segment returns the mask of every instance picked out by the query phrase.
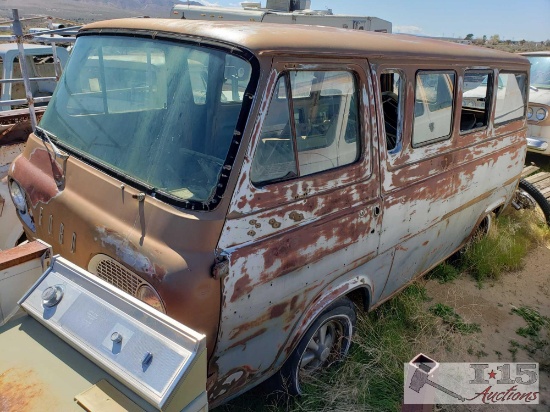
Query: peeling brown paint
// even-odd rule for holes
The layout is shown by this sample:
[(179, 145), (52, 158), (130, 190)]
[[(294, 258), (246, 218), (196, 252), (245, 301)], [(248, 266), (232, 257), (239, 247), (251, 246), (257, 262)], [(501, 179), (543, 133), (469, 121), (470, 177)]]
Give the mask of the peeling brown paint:
[(231, 370), (214, 384), (209, 391), (208, 395), (209, 397), (209, 402), (213, 402), (217, 397), (226, 396), (243, 387), (246, 382), (255, 374), (255, 370), (246, 365)]
[[(97, 227), (97, 233), (102, 246), (112, 251), (112, 255), (117, 256), (121, 262), (138, 272), (148, 274), (151, 278), (155, 278), (159, 280), (166, 274), (166, 270), (155, 263), (152, 263), (151, 259), (143, 254), (143, 248), (139, 248), (123, 236), (108, 228), (102, 227)], [(156, 272), (158, 268), (160, 272)]]
[(253, 339), (267, 332), (268, 328), (261, 328), (251, 335), (233, 343), (228, 349), (231, 349), (238, 346), (243, 346), (243, 350), (247, 349), (246, 348), (246, 344), (248, 341)]
[(54, 177), (60, 177), (62, 174), (62, 169), (51, 157), (49, 153), (43, 148), (36, 148), (30, 155), (28, 159), (24, 157), (19, 157), (13, 162), (10, 170), (12, 177), (21, 185), (26, 188), (27, 194), (33, 207), (36, 207), (40, 203), (46, 204), (61, 193), (56, 185)]

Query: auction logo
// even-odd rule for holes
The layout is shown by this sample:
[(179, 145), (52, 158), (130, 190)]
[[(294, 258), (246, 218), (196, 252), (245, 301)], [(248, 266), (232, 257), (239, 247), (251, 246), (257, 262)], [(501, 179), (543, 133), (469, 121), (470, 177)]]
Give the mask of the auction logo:
[(424, 355), (420, 355), (405, 365), (404, 404), (522, 404), (526, 405), (539, 403), (539, 363), (437, 363)]

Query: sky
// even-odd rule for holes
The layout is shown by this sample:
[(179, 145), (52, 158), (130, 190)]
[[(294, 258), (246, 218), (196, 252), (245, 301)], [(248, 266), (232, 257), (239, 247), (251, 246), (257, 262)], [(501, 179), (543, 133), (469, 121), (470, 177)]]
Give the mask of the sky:
[[(381, 0), (377, 1), (355, 0), (311, 0), (311, 8), (315, 10), (332, 9), (334, 14), (347, 14), (377, 17), (392, 22), (394, 33), (404, 33), (442, 37), (458, 37), (463, 38), (468, 34), (474, 34), (474, 38), (498, 34), (501, 40), (523, 40), (542, 41), (550, 39), (550, 0), (394, 0)], [(227, 7), (240, 7), (240, 2), (233, 0), (215, 0), (209, 1), (197, 0), (206, 5), (215, 5)], [(261, 0), (263, 8), (266, 4), (266, 0)]]

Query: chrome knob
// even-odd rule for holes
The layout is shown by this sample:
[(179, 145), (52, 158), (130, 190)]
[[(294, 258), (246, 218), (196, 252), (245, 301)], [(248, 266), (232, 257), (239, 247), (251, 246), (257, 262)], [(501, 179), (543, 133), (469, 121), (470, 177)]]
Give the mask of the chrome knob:
[(116, 344), (122, 343), (123, 337), (120, 333), (116, 332), (113, 332), (111, 336), (111, 341)]
[(63, 297), (64, 291), (62, 285), (54, 285), (56, 286), (51, 286), (45, 289), (42, 293), (41, 297), (43, 306), (47, 307), (51, 307), (55, 306), (60, 302)]

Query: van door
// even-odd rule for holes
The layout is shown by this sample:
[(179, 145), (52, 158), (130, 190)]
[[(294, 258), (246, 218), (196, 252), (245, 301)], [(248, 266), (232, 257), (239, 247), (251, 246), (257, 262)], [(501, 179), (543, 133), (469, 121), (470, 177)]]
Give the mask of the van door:
[[(326, 291), (330, 291), (334, 299), (355, 287), (365, 286), (354, 271), (376, 260), (382, 212), (378, 171), (378, 150), (373, 143), (370, 119), (372, 88), (361, 62), (356, 61), (318, 64), (310, 61), (278, 62), (269, 76), (267, 88), (219, 244), (220, 253), (227, 259), (228, 271), (223, 280), (223, 296), (220, 329), (216, 352), (218, 369), (221, 377), (226, 373), (255, 374), (259, 376), (271, 367), (276, 359), (283, 361), (297, 342), (288, 342), (290, 337), (299, 338), (298, 326), (307, 327), (311, 319), (303, 320), (304, 313)], [(387, 274), (379, 269), (374, 287), (383, 288)], [(336, 284), (341, 286), (337, 291), (331, 288)]]
[[(412, 280), (454, 252), (471, 232), (473, 226), (482, 212), (475, 207), (463, 207), (466, 202), (462, 197), (470, 194), (460, 194), (460, 182), (454, 167), (455, 160), (453, 132), (454, 128), (454, 103), (456, 75), (452, 70), (408, 70), (407, 75), (408, 90), (414, 91), (414, 110), (406, 114), (408, 121), (404, 122), (403, 143), (388, 155), (383, 169), (385, 206), (383, 228), (380, 247), (381, 251), (391, 248), (395, 250), (390, 276), (382, 294), (381, 300), (388, 298)], [(412, 101), (413, 95), (409, 92), (406, 97)]]

